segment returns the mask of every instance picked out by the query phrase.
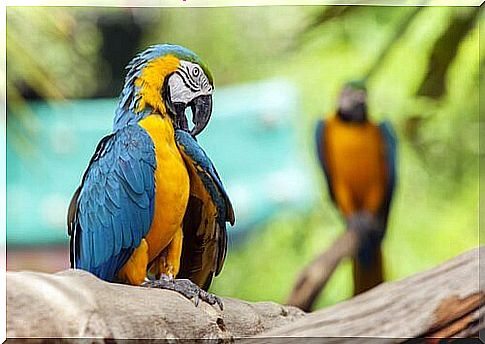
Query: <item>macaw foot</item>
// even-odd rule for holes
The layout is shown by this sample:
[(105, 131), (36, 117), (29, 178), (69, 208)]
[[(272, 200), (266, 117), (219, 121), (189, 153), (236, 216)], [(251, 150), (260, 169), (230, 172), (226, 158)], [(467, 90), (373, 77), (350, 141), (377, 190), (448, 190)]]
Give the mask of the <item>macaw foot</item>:
[(213, 294), (207, 292), (188, 279), (175, 279), (166, 275), (162, 275), (160, 279), (156, 280), (146, 280), (140, 286), (151, 288), (156, 288), (170, 290), (177, 292), (185, 297), (190, 300), (193, 300), (195, 306), (198, 306), (200, 300), (204, 301), (212, 305), (217, 304), (222, 311), (223, 309), (223, 303), (221, 299), (217, 296)]

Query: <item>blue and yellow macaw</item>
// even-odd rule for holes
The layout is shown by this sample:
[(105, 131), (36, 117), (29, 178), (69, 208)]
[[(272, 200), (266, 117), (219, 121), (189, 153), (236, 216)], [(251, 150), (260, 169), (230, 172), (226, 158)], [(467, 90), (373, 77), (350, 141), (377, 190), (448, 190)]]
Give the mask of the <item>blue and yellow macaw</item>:
[(360, 232), (362, 242), (357, 255), (353, 262), (354, 294), (358, 294), (375, 286), (383, 281), (383, 272), (381, 250), (381, 242), (385, 233), (396, 177), (396, 140), (394, 132), (389, 122), (378, 124), (372, 123), (368, 118), (367, 113), (365, 84), (360, 80), (347, 83), (340, 95), (338, 111), (328, 119), (319, 121), (316, 130), (316, 141), (318, 156), (325, 174), (331, 199), (346, 219), (348, 228)]
[[(195, 139), (208, 123), (212, 109), (213, 80), (208, 68), (194, 52), (180, 46), (164, 44), (152, 46), (135, 57), (127, 67), (128, 71), (115, 114), (112, 133), (101, 140), (70, 203), (68, 214), (68, 231), (70, 235), (70, 260), (73, 268), (86, 270), (107, 281), (175, 290), (188, 297), (222, 305), (217, 297), (206, 292), (214, 275), (219, 274), (223, 265), (227, 248), (226, 222), (234, 223), (234, 211), (215, 167)], [(190, 130), (185, 111), (190, 106), (194, 127)]]

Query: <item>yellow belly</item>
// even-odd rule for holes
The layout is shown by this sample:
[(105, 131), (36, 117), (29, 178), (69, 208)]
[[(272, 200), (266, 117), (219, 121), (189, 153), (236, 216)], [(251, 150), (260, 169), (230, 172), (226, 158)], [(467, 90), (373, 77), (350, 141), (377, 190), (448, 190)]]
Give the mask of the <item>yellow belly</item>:
[(360, 210), (367, 210), (375, 213), (381, 205), (384, 196), (386, 181), (384, 152), (381, 135), (378, 127), (372, 123), (358, 124), (345, 123), (333, 117), (327, 122), (326, 131), (326, 157), (337, 203), (347, 216), (349, 212)]
[(169, 118), (155, 114), (147, 117), (139, 122), (139, 125), (147, 131), (154, 143), (157, 166), (155, 173), (155, 195), (154, 214), (151, 227), (145, 239), (148, 245), (148, 261), (150, 262), (158, 256), (162, 250), (166, 248), (170, 243), (176, 232), (181, 230), (182, 223), (188, 202), (190, 183), (187, 170), (175, 142), (173, 126)]

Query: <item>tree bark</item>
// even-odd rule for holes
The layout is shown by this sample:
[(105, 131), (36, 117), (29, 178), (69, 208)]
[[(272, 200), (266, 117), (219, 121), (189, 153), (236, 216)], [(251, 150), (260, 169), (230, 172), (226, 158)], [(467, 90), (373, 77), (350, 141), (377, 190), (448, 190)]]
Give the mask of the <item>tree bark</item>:
[(214, 338), (227, 339), (235, 337), (255, 335), (276, 326), (284, 325), (304, 315), (303, 311), (293, 307), (284, 306), (271, 302), (252, 303), (224, 297), (224, 311), (201, 301), (197, 307), (189, 300), (177, 293), (172, 291), (124, 285), (105, 282), (87, 272), (80, 270), (68, 270), (55, 274), (49, 274), (33, 272), (7, 272), (7, 337), (69, 337), (74, 338), (81, 337), (118, 338)]
[(273, 336), (277, 342), (300, 342), (302, 337), (335, 337), (327, 340), (336, 343), (345, 342), (349, 339), (340, 337), (356, 337), (355, 342), (375, 342), (375, 337), (382, 337), (381, 343), (398, 343), (410, 338), (426, 336), (433, 337), (468, 337), (476, 335), (483, 326), (484, 295), (483, 285), (479, 284), (479, 253), (485, 253), (485, 248), (478, 248), (453, 259), (438, 267), (397, 282), (388, 282), (345, 302), (308, 314), (294, 307), (280, 305), (270, 302), (252, 303), (224, 297), (224, 312), (203, 302), (198, 307), (175, 292), (107, 283), (84, 271), (68, 270), (54, 275), (32, 272), (7, 272), (7, 337), (49, 337), (76, 338), (80, 337), (121, 339), (126, 338), (211, 338), (231, 341), (235, 338), (248, 337), (244, 341), (270, 342)]

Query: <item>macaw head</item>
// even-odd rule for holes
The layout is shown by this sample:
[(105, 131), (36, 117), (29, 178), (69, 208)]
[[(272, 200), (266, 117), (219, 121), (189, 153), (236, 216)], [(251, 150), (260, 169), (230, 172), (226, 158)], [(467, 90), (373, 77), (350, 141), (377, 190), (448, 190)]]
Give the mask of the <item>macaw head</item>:
[(363, 122), (367, 120), (367, 93), (366, 89), (365, 82), (361, 80), (356, 81), (352, 81), (345, 84), (341, 92), (338, 103), (338, 109), (337, 113), (340, 118), (345, 121), (356, 122)]
[[(188, 49), (177, 45), (161, 44), (152, 46), (136, 56), (127, 66), (128, 71), (114, 120), (114, 126), (115, 130), (125, 125), (142, 119), (151, 113), (157, 113), (163, 116), (169, 116), (175, 128), (189, 131), (194, 136), (200, 133), (206, 126), (210, 118), (212, 110), (213, 79), (207, 67), (197, 55)], [(189, 106), (192, 112), (193, 128), (189, 130), (189, 126), (185, 111)]]

